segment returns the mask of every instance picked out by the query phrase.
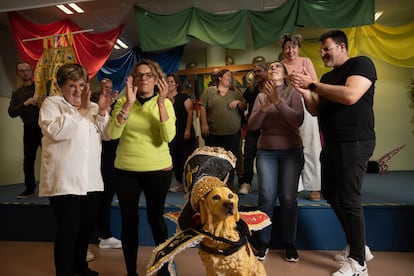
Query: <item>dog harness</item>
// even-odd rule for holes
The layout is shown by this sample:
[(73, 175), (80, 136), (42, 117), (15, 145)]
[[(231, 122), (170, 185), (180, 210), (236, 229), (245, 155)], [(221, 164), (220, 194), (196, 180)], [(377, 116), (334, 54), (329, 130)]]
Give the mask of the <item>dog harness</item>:
[(195, 231), (201, 233), (199, 234), (205, 235), (215, 240), (226, 243), (231, 246), (224, 249), (218, 249), (207, 246), (202, 242), (200, 244), (200, 248), (210, 254), (219, 255), (229, 256), (236, 252), (247, 243), (250, 234), (248, 226), (244, 221), (240, 219), (237, 223), (237, 230), (239, 233), (240, 237), (239, 241), (232, 241), (228, 239), (222, 237), (218, 237), (214, 235), (209, 232), (202, 229), (194, 229)]

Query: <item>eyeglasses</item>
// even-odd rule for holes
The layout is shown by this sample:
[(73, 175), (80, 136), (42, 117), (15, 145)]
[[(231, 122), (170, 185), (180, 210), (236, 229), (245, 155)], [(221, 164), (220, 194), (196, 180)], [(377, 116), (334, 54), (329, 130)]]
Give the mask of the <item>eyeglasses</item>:
[(135, 77), (139, 79), (144, 79), (145, 76), (146, 79), (150, 79), (153, 78), (154, 75), (151, 73), (138, 73), (134, 74), (134, 78)]
[(320, 49), (320, 54), (325, 53), (323, 52), (328, 52), (332, 49), (339, 46), (340, 45), (336, 44), (330, 47), (325, 47)]

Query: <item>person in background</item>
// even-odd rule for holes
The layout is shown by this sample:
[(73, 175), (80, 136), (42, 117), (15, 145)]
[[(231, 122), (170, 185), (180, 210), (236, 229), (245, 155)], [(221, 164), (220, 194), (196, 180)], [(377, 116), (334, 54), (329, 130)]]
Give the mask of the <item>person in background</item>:
[(205, 146), (211, 146), (222, 147), (227, 150), (230, 150), (235, 156), (239, 156), (240, 147), (242, 114), (245, 110), (247, 106), (241, 94), (231, 89), (232, 78), (231, 73), (228, 69), (222, 69), (217, 74), (217, 86), (212, 86), (208, 87), (204, 90), (200, 100), (200, 122), (202, 135), (205, 141)]
[[(122, 220), (122, 247), (128, 276), (137, 275), (137, 261), (139, 236), (138, 231), (139, 214), (138, 209), (139, 199), (142, 192), (144, 193), (147, 209), (147, 219), (152, 231), (155, 244), (159, 245), (167, 240), (168, 234), (167, 225), (163, 217), (165, 203), (172, 177), (172, 160), (168, 145), (173, 139), (176, 133), (174, 108), (168, 97), (168, 84), (158, 63), (146, 59), (142, 59), (132, 68), (131, 75), (127, 77), (125, 96), (119, 98), (112, 112), (112, 119), (108, 129), (111, 139), (119, 139), (115, 162), (115, 170), (117, 186), (117, 192)], [(158, 275), (169, 275), (167, 265), (159, 270)], [(157, 87), (159, 94), (155, 92)]]
[(314, 80), (305, 69), (303, 73), (291, 73), (290, 78), (292, 83), (302, 94), (307, 108), (310, 113), (318, 116), (320, 125), (324, 138), (324, 142), (321, 155), (322, 186), (322, 194), (334, 211), (343, 229), (348, 244), (341, 254), (335, 256), (336, 260), (340, 262), (341, 268), (331, 275), (336, 276), (369, 275), (366, 262), (374, 257), (366, 245), (365, 234), (365, 223), (362, 205), (362, 186), (368, 162), (375, 147), (375, 138), (373, 105), (375, 85), (377, 78), (376, 70), (372, 60), (365, 56), (349, 57), (348, 52), (348, 40), (346, 34), (340, 30), (332, 30), (320, 35), (320, 52), (324, 65), (333, 69), (322, 76), (319, 82)]
[[(303, 146), (299, 132), (299, 128), (303, 121), (304, 113), (301, 96), (289, 83), (287, 79), (288, 74), (285, 66), (279, 61), (271, 63), (268, 68), (268, 78), (261, 92), (257, 97), (252, 112), (248, 121), (248, 130), (262, 130), (257, 144), (257, 153), (256, 157), (258, 176), (258, 209), (264, 212), (273, 220), (273, 213), (277, 199), (279, 199), (283, 243), (285, 261), (296, 262), (300, 259), (295, 246), (297, 223), (297, 191), (300, 174), (304, 163)], [(259, 260), (265, 260), (271, 238), (272, 230), (272, 224), (262, 230), (253, 232), (252, 244), (256, 250), (256, 255)]]
[(168, 92), (168, 97), (173, 104), (176, 118), (176, 135), (169, 145), (173, 163), (173, 169), (176, 181), (178, 182), (169, 189), (170, 192), (179, 192), (184, 190), (183, 179), (184, 166), (187, 159), (196, 148), (195, 131), (193, 125), (193, 103), (189, 95), (181, 92), (181, 87), (180, 80), (177, 74), (167, 74)]
[[(321, 146), (320, 133), (317, 118), (312, 116), (305, 108), (303, 124), (300, 126), (299, 130), (304, 147), (305, 163), (301, 175), (298, 192), (303, 190), (310, 191), (310, 200), (319, 201), (321, 198), (320, 189), (321, 191), (321, 182), (320, 159)], [(284, 59), (282, 61), (286, 67), (289, 73), (296, 72), (302, 72), (306, 70), (313, 80), (317, 81), (317, 75), (311, 60), (308, 57), (299, 57), (302, 38), (299, 34), (294, 35), (286, 34), (281, 36), (280, 42), (281, 44)]]
[[(98, 246), (103, 249), (114, 248), (122, 248), (122, 244), (120, 240), (114, 237), (113, 237), (111, 229), (111, 208), (113, 199), (116, 193), (116, 184), (114, 180), (114, 163), (117, 145), (118, 145), (118, 140), (111, 140), (107, 141), (102, 141), (101, 168), (102, 175), (104, 182), (104, 190), (100, 197), (100, 202), (98, 220), (99, 242)], [(97, 102), (101, 95), (108, 96), (117, 96), (118, 92), (113, 90), (113, 83), (109, 78), (105, 78), (100, 81), (100, 90), (92, 94), (92, 101)], [(107, 110), (109, 114), (114, 104)]]
[(99, 273), (88, 268), (86, 259), (88, 244), (92, 236), (97, 220), (99, 204), (99, 195), (103, 188), (103, 182), (100, 169), (101, 145), (101, 140), (110, 138), (105, 130), (110, 121), (108, 109), (114, 100), (112, 96), (101, 95), (97, 104), (90, 101), (91, 93), (88, 82), (88, 73), (80, 64), (66, 64), (60, 67), (56, 75), (57, 82), (61, 95), (50, 96), (45, 99), (40, 110), (39, 123), (43, 134), (42, 143), (42, 152), (39, 191), (39, 196), (47, 196), (55, 216), (57, 224), (54, 252), (56, 275), (73, 275), (88, 276), (99, 275)]
[[(243, 172), (242, 176), (238, 181), (240, 185), (238, 193), (245, 195), (252, 191), (252, 181), (254, 174), (254, 160), (256, 155), (256, 151), (258, 138), (260, 134), (260, 130), (247, 130), (246, 132), (244, 145), (243, 158)], [(267, 67), (265, 63), (258, 63), (254, 65), (253, 72), (254, 76), (249, 86), (243, 94), (243, 97), (247, 103), (248, 106), (247, 121), (252, 111), (253, 107), (256, 98), (263, 86), (267, 77)]]
[(39, 112), (38, 101), (34, 98), (35, 88), (33, 80), (33, 73), (31, 68), (28, 63), (21, 61), (16, 64), (16, 73), (23, 83), (21, 87), (12, 92), (8, 113), (11, 118), (20, 117), (23, 122), (23, 146), (24, 158), (23, 165), (25, 189), (21, 194), (17, 195), (17, 199), (29, 198), (35, 196), (35, 190), (36, 186), (35, 179), (35, 163), (37, 151), (41, 144), (42, 133), (38, 123)]

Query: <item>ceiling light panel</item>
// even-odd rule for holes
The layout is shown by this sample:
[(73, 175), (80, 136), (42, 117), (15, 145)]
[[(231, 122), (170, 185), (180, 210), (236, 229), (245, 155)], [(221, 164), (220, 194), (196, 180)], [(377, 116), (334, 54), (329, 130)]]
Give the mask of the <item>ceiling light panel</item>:
[(78, 6), (78, 5), (74, 3), (71, 3), (67, 5), (71, 6), (70, 7), (78, 13), (84, 13), (84, 10)]
[(73, 12), (64, 5), (56, 5), (57, 9), (58, 8), (66, 14), (73, 14)]

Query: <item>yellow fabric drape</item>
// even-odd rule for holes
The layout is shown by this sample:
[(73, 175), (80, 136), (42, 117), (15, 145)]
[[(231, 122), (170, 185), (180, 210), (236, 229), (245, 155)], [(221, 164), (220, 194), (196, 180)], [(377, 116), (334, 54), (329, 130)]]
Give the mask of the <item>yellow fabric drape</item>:
[[(390, 64), (401, 67), (414, 68), (414, 22), (409, 24), (395, 27), (384, 26), (377, 24), (343, 29), (348, 37), (349, 56), (353, 57), (359, 55), (365, 55), (376, 58)], [(318, 40), (303, 40), (301, 47), (301, 55), (308, 57), (312, 60), (319, 78), (325, 73), (332, 69), (324, 67), (323, 63), (319, 54), (319, 50), (320, 46)]]
[(354, 39), (354, 48), (360, 52), (397, 66), (410, 68), (414, 68), (414, 22), (409, 24), (395, 27), (384, 26), (377, 24), (346, 29), (345, 30), (350, 37)]
[(35, 88), (35, 96), (38, 100), (39, 107), (41, 105), (45, 97), (52, 95), (60, 94), (56, 80), (56, 74), (58, 70), (62, 65), (70, 63), (76, 63), (76, 57), (72, 47), (73, 37), (71, 33), (68, 34), (64, 34), (58, 37), (43, 38), (43, 53), (36, 66), (34, 74)]

